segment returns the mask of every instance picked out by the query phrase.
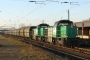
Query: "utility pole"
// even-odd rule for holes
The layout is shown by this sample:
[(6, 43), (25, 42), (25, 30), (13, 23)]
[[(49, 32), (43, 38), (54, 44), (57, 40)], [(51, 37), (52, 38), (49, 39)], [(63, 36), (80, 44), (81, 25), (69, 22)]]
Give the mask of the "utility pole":
[(31, 27), (31, 22), (30, 25)]
[[(16, 26), (16, 25), (17, 24), (14, 24), (14, 30)], [(15, 23), (15, 21), (13, 22)]]
[(62, 21), (62, 16), (61, 19)]
[(83, 37), (84, 33), (83, 29), (84, 31), (84, 20), (82, 23), (82, 39)]
[(44, 23), (44, 20), (42, 20), (42, 23)]
[(68, 20), (70, 20), (69, 11), (68, 9)]

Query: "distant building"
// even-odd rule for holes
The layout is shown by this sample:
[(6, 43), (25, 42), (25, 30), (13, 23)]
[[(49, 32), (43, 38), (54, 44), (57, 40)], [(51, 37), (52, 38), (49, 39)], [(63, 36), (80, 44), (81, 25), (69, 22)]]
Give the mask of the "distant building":
[(90, 33), (90, 19), (86, 20), (79, 22), (77, 22), (73, 23), (78, 27), (78, 35), (79, 35), (83, 36), (81, 35), (88, 37), (89, 39)]
[(3, 32), (9, 30), (14, 30), (16, 28), (12, 27), (7, 27), (1, 26), (0, 29), (0, 34), (1, 34), (5, 33)]

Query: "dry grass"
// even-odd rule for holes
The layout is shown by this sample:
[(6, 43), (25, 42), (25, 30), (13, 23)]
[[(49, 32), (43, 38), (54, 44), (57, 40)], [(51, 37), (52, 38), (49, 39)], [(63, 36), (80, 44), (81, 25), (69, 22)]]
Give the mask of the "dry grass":
[[(61, 57), (49, 52), (42, 49), (38, 47), (36, 47), (30, 44), (27, 44), (23, 42), (16, 40), (16, 38), (12, 38), (10, 37), (6, 38), (0, 35), (0, 39), (5, 39), (13, 45), (17, 46), (19, 47), (14, 50), (17, 50), (17, 53), (15, 53), (19, 55), (19, 58), (17, 59), (21, 60), (19, 59), (24, 60), (66, 60), (61, 58)], [(12, 49), (8, 49), (5, 53), (7, 53), (9, 51), (9, 53), (13, 53), (11, 52), (10, 51)], [(12, 55), (13, 57), (13, 54)]]

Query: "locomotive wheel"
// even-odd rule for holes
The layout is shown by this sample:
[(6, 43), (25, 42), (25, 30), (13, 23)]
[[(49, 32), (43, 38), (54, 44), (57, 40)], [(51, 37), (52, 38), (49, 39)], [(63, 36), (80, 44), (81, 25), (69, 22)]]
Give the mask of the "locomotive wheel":
[(69, 40), (65, 39), (64, 42), (65, 40), (64, 44), (66, 45), (63, 46), (67, 47), (71, 47), (71, 44)]
[(38, 37), (36, 37), (36, 41), (38, 41)]
[(36, 41), (40, 41), (41, 40), (40, 37), (36, 37)]
[(53, 37), (52, 42), (54, 45), (55, 43), (55, 39)]
[(41, 37), (41, 41), (44, 42), (45, 42), (45, 38), (43, 37)]
[(74, 41), (73, 41), (69, 39), (67, 40), (66, 41), (66, 47), (73, 48), (74, 48)]
[(42, 40), (45, 42), (47, 42), (47, 39), (45, 38)]
[(57, 40), (59, 39), (55, 40), (55, 44), (59, 46), (60, 45), (61, 45), (59, 40)]

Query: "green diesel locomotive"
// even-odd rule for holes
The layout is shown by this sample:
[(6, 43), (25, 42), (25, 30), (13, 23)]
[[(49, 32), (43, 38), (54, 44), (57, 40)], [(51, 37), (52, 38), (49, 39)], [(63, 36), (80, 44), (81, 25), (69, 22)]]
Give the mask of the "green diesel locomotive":
[(45, 31), (45, 27), (46, 29), (49, 25), (45, 23), (41, 23), (43, 24), (39, 24), (36, 28), (37, 29), (33, 29), (34, 35), (33, 34), (34, 39), (40, 41), (44, 41)]
[(69, 20), (62, 20), (55, 22), (55, 23), (53, 27), (53, 31), (52, 42), (55, 44), (65, 46), (70, 46), (71, 47), (75, 46), (78, 41), (76, 38), (77, 34), (77, 27), (73, 26), (73, 22)]

